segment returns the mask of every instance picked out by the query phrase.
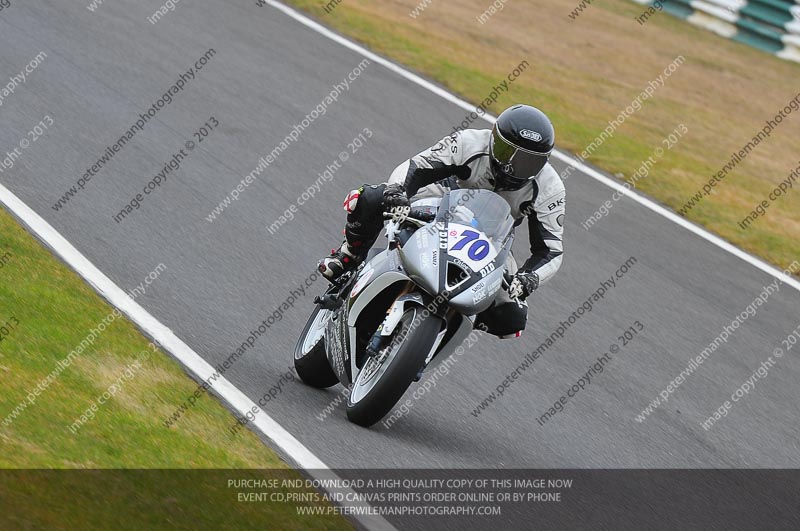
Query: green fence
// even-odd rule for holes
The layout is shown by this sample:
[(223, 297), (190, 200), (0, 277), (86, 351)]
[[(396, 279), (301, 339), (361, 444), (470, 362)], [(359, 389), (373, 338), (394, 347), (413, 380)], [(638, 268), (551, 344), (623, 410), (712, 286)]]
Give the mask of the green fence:
[(723, 36), (776, 55), (784, 59), (800, 62), (800, 0), (662, 0), (658, 1), (646, 0), (633, 0), (637, 3), (648, 6), (653, 10), (664, 11)]

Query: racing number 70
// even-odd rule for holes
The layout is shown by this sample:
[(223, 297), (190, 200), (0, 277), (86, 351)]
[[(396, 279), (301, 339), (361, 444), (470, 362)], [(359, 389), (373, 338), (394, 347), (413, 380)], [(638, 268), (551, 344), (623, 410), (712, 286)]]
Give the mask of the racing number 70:
[(467, 252), (469, 258), (476, 261), (480, 261), (488, 255), (490, 250), (490, 245), (488, 241), (480, 238), (480, 233), (470, 230), (464, 230), (461, 235), (464, 237), (453, 245), (452, 250), (458, 251), (464, 248), (468, 243), (473, 242)]

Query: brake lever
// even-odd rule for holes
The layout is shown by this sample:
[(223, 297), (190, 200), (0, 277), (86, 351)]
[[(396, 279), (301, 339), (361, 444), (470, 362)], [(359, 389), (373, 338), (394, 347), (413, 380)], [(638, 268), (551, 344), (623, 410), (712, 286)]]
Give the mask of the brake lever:
[(409, 219), (411, 207), (407, 206), (400, 206), (396, 207), (392, 207), (389, 211), (384, 211), (383, 214), (384, 219), (389, 219), (397, 223), (400, 223)]
[(414, 211), (413, 207), (407, 206), (401, 206), (399, 207), (394, 207), (389, 211), (383, 213), (384, 219), (388, 219), (396, 223), (409, 222), (421, 227), (435, 219), (435, 213), (418, 210)]

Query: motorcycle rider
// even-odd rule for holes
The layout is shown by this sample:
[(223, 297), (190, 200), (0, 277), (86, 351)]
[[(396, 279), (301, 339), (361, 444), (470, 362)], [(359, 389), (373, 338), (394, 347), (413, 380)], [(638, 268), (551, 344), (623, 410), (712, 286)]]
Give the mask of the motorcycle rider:
[(492, 306), (477, 316), (475, 325), (483, 324), (488, 332), (500, 337), (519, 337), (527, 321), (527, 297), (557, 272), (563, 259), (563, 228), (565, 208), (565, 189), (560, 177), (547, 161), (554, 147), (554, 129), (548, 117), (541, 111), (531, 106), (518, 104), (507, 109), (499, 116), (492, 130), (467, 129), (456, 132), (398, 166), (392, 173), (387, 183), (376, 185), (365, 185), (347, 195), (343, 205), (347, 213), (345, 239), (340, 248), (319, 262), (319, 271), (330, 280), (335, 280), (345, 272), (361, 264), (383, 227), (383, 213), (395, 207), (408, 206), (413, 200), (431, 197), (440, 197), (452, 189), (486, 189), (494, 191), (508, 202), (517, 226), (528, 217), (531, 255), (519, 269), (510, 253), (506, 263), (506, 271), (514, 277), (508, 289), (499, 291)]

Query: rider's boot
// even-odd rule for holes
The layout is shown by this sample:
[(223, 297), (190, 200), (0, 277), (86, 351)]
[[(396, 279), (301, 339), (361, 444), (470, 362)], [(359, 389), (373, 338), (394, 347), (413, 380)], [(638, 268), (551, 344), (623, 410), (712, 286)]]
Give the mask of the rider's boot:
[(342, 243), (339, 249), (332, 250), (330, 255), (319, 262), (318, 269), (323, 276), (330, 281), (335, 281), (348, 271), (356, 268), (363, 261), (363, 257), (352, 250), (346, 241)]

